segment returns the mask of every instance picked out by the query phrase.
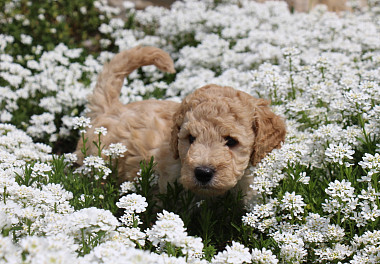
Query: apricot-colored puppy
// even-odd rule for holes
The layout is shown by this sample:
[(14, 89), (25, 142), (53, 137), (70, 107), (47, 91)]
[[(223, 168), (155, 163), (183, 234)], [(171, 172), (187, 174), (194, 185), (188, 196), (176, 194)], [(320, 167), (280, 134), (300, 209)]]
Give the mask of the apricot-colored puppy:
[[(143, 65), (154, 65), (161, 70), (171, 73), (175, 72), (170, 56), (160, 49), (152, 47), (137, 47), (118, 54), (106, 65), (99, 77), (94, 93), (89, 99), (89, 116), (92, 120), (92, 128), (87, 130), (88, 142), (97, 141), (97, 136), (93, 133), (95, 128), (103, 126), (109, 131), (101, 140), (107, 146), (112, 143), (123, 143), (128, 149), (124, 157), (119, 160), (119, 169), (120, 181), (133, 180), (139, 170), (140, 160), (149, 160), (152, 155), (157, 163), (156, 170), (159, 175), (160, 192), (165, 192), (167, 184), (178, 180), (185, 188), (201, 195), (220, 195), (238, 185), (247, 194), (250, 184), (244, 181), (247, 168), (257, 163), (274, 148), (279, 148), (284, 140), (286, 132), (284, 121), (270, 110), (268, 101), (255, 98), (248, 94), (229, 87), (223, 87), (212, 84), (202, 87), (186, 97), (181, 104), (169, 101), (148, 100), (124, 105), (118, 100), (124, 77)], [(80, 164), (83, 159), (81, 152), (82, 143), (80, 140), (76, 151)], [(96, 155), (97, 151), (95, 145), (89, 144), (88, 154)]]

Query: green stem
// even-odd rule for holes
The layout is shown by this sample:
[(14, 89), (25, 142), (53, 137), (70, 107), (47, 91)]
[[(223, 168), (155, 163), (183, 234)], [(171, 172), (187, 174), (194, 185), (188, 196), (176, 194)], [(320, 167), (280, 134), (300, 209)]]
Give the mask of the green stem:
[(84, 229), (82, 227), (81, 231), (82, 239), (82, 253), (85, 254), (87, 253), (87, 245), (85, 241)]
[(322, 80), (325, 81), (324, 67), (322, 67), (320, 68), (322, 76)]
[(294, 81), (292, 71), (293, 71), (292, 62), (291, 56), (289, 56), (289, 63), (290, 79), (292, 91), (292, 99), (295, 99), (296, 97), (296, 90), (294, 85)]
[(337, 215), (337, 225), (341, 226), (341, 211), (339, 208)]
[(98, 152), (98, 156), (101, 157), (101, 138), (100, 140), (101, 136), (101, 133), (99, 133), (98, 136), (98, 146), (97, 144)]
[(86, 145), (87, 139), (85, 137), (85, 133), (81, 133), (82, 140), (83, 144), (83, 146), (81, 150), (81, 151), (85, 158), (86, 156), (87, 158), (87, 150)]
[(6, 192), (7, 188), (8, 187), (4, 186), (3, 198), (4, 204), (6, 204), (6, 200), (7, 196), (6, 198)]

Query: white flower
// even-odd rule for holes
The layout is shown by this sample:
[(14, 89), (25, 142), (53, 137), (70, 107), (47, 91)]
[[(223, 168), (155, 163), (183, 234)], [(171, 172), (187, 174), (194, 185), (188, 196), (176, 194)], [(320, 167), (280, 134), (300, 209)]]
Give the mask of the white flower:
[(358, 110), (361, 111), (368, 109), (370, 105), (370, 96), (366, 93), (362, 91), (360, 91), (356, 89), (351, 89), (351, 90), (345, 93), (344, 95), (348, 102), (354, 107)]
[(325, 190), (326, 194), (334, 198), (339, 198), (343, 201), (348, 201), (348, 199), (353, 198), (355, 189), (351, 186), (351, 182), (347, 181), (344, 179), (341, 181), (335, 180), (334, 182), (330, 182), (327, 189)]
[(264, 232), (272, 227), (277, 224), (277, 221), (275, 217), (277, 204), (277, 200), (273, 198), (269, 203), (265, 204), (259, 204), (255, 205), (251, 211), (244, 216), (242, 218), (243, 223), (258, 229), (259, 231)]
[(96, 156), (89, 156), (84, 159), (83, 164), (88, 167), (93, 167), (98, 168), (105, 165), (105, 161), (100, 157)]
[(113, 28), (109, 25), (103, 23), (98, 29), (99, 31), (100, 32), (104, 34), (108, 34), (112, 32), (113, 30)]
[(5, 212), (1, 211), (0, 212), (0, 230), (7, 229), (11, 227), (12, 223), (11, 219), (8, 216)]
[(198, 237), (187, 236), (181, 237), (183, 236), (178, 236), (179, 239), (177, 241), (173, 241), (174, 245), (181, 248), (182, 253), (187, 255), (190, 259), (199, 259), (203, 257), (203, 246), (202, 239)]
[(303, 263), (303, 261), (307, 254), (307, 251), (302, 247), (296, 244), (285, 244), (280, 247), (280, 255), (283, 260), (287, 263)]
[(326, 69), (329, 65), (330, 64), (328, 58), (321, 56), (319, 57), (318, 57), (315, 63), (315, 66), (319, 69), (323, 68)]
[(291, 213), (290, 214), (290, 215), (284, 217), (289, 217), (290, 219), (293, 217), (297, 218), (301, 220), (302, 218), (302, 214), (304, 213), (304, 209), (303, 209), (306, 205), (303, 201), (303, 200), (302, 196), (298, 195), (296, 195), (294, 191), (293, 193), (286, 192), (280, 203), (280, 205), (281, 209)]
[(232, 245), (230, 246), (226, 246), (226, 250), (215, 255), (211, 262), (212, 263), (229, 263), (233, 264), (244, 263), (251, 263), (251, 255), (248, 248), (244, 247), (244, 245), (234, 241), (232, 241)]
[(254, 214), (252, 213), (247, 213), (246, 215), (242, 217), (242, 220), (245, 225), (249, 225), (250, 226), (255, 227), (255, 224), (261, 220)]
[(380, 192), (376, 192), (375, 188), (371, 187), (373, 186), (369, 184), (370, 185), (366, 188), (368, 189), (363, 189), (361, 190), (361, 194), (357, 196), (361, 199), (368, 200), (372, 202), (375, 202), (377, 198), (378, 197), (380, 196)]
[(278, 231), (272, 234), (272, 235), (275, 241), (281, 245), (286, 244), (290, 244), (297, 245), (303, 247), (304, 245), (304, 243), (302, 239), (298, 236), (289, 232), (282, 232)]
[(21, 42), (26, 45), (30, 45), (32, 43), (33, 39), (31, 36), (23, 34), (20, 35), (21, 39)]
[(338, 243), (334, 245), (334, 248), (330, 248), (328, 247), (320, 249), (314, 249), (315, 254), (320, 257), (319, 258), (319, 262), (327, 261), (331, 261), (342, 260), (351, 255), (353, 252), (348, 246)]
[(260, 250), (256, 248), (255, 247), (252, 251), (252, 262), (256, 264), (276, 264), (279, 262), (275, 255), (269, 250), (263, 248)]
[[(85, 208), (74, 212), (74, 213), (65, 215), (60, 219), (47, 224), (44, 229), (46, 233), (51, 234), (55, 234), (63, 232), (76, 237), (81, 237), (81, 229), (86, 234), (90, 234), (101, 231), (108, 232), (114, 231), (120, 224), (117, 219), (113, 216), (111, 212), (107, 210), (92, 207), (90, 208)], [(57, 225), (61, 227), (58, 230), (56, 227)]]
[(0, 235), (0, 257), (4, 262), (5, 263), (21, 263), (23, 262), (19, 246), (13, 243), (11, 236), (3, 237), (3, 235)]
[(145, 211), (148, 205), (146, 201), (146, 198), (138, 194), (133, 193), (128, 195), (127, 195), (120, 198), (118, 203), (117, 201), (116, 205), (120, 208), (126, 209), (125, 210), (125, 212), (130, 213), (140, 213)]
[(368, 153), (363, 154), (366, 155), (362, 158), (363, 160), (364, 161), (360, 161), (359, 164), (363, 169), (369, 169), (368, 175), (370, 178), (373, 174), (378, 173), (380, 172), (380, 155), (379, 153), (375, 153), (375, 155), (372, 155)]
[(34, 164), (32, 168), (32, 176), (35, 177), (40, 176), (47, 177), (47, 173), (52, 171), (52, 167), (49, 165), (44, 163), (40, 163), (38, 162)]
[(124, 153), (128, 150), (127, 149), (122, 143), (111, 143), (108, 149), (105, 149), (102, 151), (104, 155), (109, 156), (113, 158), (122, 157), (124, 157)]
[(123, 7), (128, 10), (130, 9), (134, 9), (135, 7), (135, 3), (131, 1), (123, 1)]
[(87, 14), (87, 8), (84, 6), (83, 6), (80, 8), (80, 12), (83, 14)]
[(20, 243), (21, 246), (24, 251), (28, 252), (27, 258), (32, 262), (39, 263), (71, 263), (77, 261), (75, 250), (79, 249), (74, 243), (74, 239), (62, 234), (58, 234), (46, 237), (28, 236), (22, 239)]
[(171, 263), (169, 262), (159, 262), (160, 256), (156, 254), (152, 254), (151, 252), (133, 248), (133, 243), (126, 244), (120, 241), (116, 240), (117, 241), (107, 241), (98, 245), (87, 255), (83, 259), (83, 263), (127, 263), (142, 264), (165, 263)]
[(339, 145), (331, 144), (329, 146), (326, 150), (325, 155), (327, 156), (328, 160), (333, 162), (338, 163), (343, 166), (344, 161), (353, 159), (352, 155), (355, 153), (355, 152), (350, 145), (340, 143)]
[(300, 54), (301, 53), (300, 50), (294, 47), (286, 47), (288, 48), (283, 48), (282, 51), (283, 55), (287, 57), (288, 56), (295, 56)]
[[(377, 210), (375, 207), (373, 212), (367, 200), (359, 202), (359, 197), (354, 194), (355, 190), (351, 185), (351, 183), (345, 180), (339, 181), (337, 180), (333, 182), (330, 182), (328, 187), (325, 191), (330, 197), (329, 199), (325, 199), (325, 203), (322, 203), (322, 207), (324, 211), (333, 214), (341, 213), (341, 220), (344, 221), (347, 219), (351, 219), (355, 221), (358, 226), (362, 226), (366, 225), (367, 221), (377, 214)], [(364, 209), (361, 212), (355, 211), (360, 208)], [(365, 199), (365, 195), (360, 197)]]
[(370, 204), (369, 202), (365, 200), (365, 201), (359, 203), (360, 208), (362, 209), (360, 213), (363, 218), (367, 221), (371, 221), (373, 222), (377, 220), (380, 215), (380, 211), (378, 208), (377, 204), (375, 203)]
[(99, 42), (102, 48), (105, 49), (111, 45), (112, 43), (112, 41), (108, 39), (100, 39)]
[(343, 228), (338, 225), (329, 225), (326, 232), (326, 237), (328, 240), (335, 241), (340, 241), (344, 238), (345, 234), (345, 230)]
[(254, 178), (254, 181), (252, 185), (250, 185), (250, 188), (252, 188), (252, 190), (257, 191), (258, 194), (264, 193), (269, 195), (272, 194), (272, 190), (275, 186), (275, 182), (270, 180), (269, 178), (260, 176), (258, 176)]
[(79, 117), (75, 117), (73, 121), (74, 125), (74, 129), (80, 129), (81, 134), (82, 133), (85, 133), (86, 128), (90, 128), (92, 127), (90, 118), (87, 118), (83, 116)]
[(71, 164), (75, 163), (78, 159), (77, 155), (74, 153), (65, 153), (64, 156), (64, 161)]
[(140, 246), (144, 246), (145, 244), (146, 233), (140, 231), (140, 229), (136, 228), (123, 227), (119, 227), (117, 230), (118, 231), (120, 235), (124, 236), (133, 241), (138, 242), (138, 243)]
[(309, 185), (310, 177), (308, 176), (306, 176), (306, 172), (301, 172), (300, 174), (300, 178), (297, 180), (300, 182), (307, 185), (308, 183)]
[(83, 162), (83, 166), (77, 169), (76, 172), (81, 172), (85, 174), (90, 174), (94, 173), (94, 176), (96, 180), (98, 180), (100, 176), (104, 179), (112, 172), (109, 168), (105, 166), (105, 161), (100, 157), (91, 155), (91, 156), (86, 157)]
[(363, 235), (359, 236), (356, 233), (353, 240), (352, 243), (357, 246), (366, 245), (380, 245), (380, 230), (376, 230), (372, 231), (366, 231)]
[(123, 194), (127, 194), (129, 192), (134, 192), (136, 191), (135, 184), (134, 182), (130, 181), (127, 181), (123, 182), (120, 186), (120, 193)]
[(94, 134), (100, 135), (98, 134), (100, 134), (104, 136), (108, 135), (107, 134), (107, 128), (103, 127), (99, 127), (94, 129)]
[(164, 210), (163, 213), (158, 213), (158, 219), (152, 228), (147, 230), (146, 233), (150, 241), (156, 246), (161, 243), (166, 241), (169, 242), (179, 241), (181, 238), (185, 238), (187, 235), (185, 231), (184, 224), (178, 215), (168, 212)]
[(34, 115), (32, 116), (30, 121), (31, 125), (27, 128), (27, 131), (31, 136), (36, 137), (41, 137), (47, 134), (49, 135), (55, 132), (56, 131), (56, 127), (54, 123), (54, 119), (55, 119), (54, 115), (49, 113), (44, 113), (40, 115)]
[(300, 230), (299, 234), (305, 242), (310, 243), (323, 243), (325, 240), (324, 234), (318, 231), (316, 231), (310, 230), (306, 228), (302, 230)]
[(127, 227), (133, 227), (137, 225), (137, 226), (143, 223), (140, 220), (140, 216), (133, 213), (130, 213), (126, 212), (118, 219)]
[(13, 115), (7, 111), (6, 110), (2, 110), (0, 113), (0, 122), (10, 122), (12, 119)]

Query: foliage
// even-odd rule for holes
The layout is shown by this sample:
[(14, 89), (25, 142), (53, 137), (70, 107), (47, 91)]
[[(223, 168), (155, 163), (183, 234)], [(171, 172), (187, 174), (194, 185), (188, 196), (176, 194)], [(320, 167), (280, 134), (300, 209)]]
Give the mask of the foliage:
[[(200, 1), (192, 0), (176, 2), (170, 10), (156, 6), (138, 12), (127, 2), (123, 13), (107, 5), (105, 1), (5, 1), (0, 4), (0, 259), (13, 263), (71, 262), (76, 263), (165, 263), (171, 262), (183, 263), (379, 263), (380, 241), (379, 176), (380, 172), (379, 73), (380, 55), (377, 1), (369, 1), (369, 9), (355, 8), (355, 12), (337, 15), (320, 6), (308, 14), (290, 13), (284, 3), (256, 3), (252, 1)], [(228, 85), (271, 101), (273, 110), (286, 118), (288, 133), (282, 148), (271, 152), (255, 167), (249, 168), (252, 196), (244, 196), (235, 189), (220, 197), (201, 198), (186, 190), (177, 182), (168, 186), (165, 194), (158, 193), (153, 159), (141, 162), (141, 170), (135, 181), (118, 183), (118, 160), (129, 153), (124, 146), (115, 144), (106, 149), (100, 140), (100, 135), (107, 136), (106, 128), (97, 128), (98, 142), (87, 142), (85, 129), (89, 122), (84, 116), (87, 95), (91, 92), (103, 64), (117, 52), (140, 44), (161, 47), (174, 57), (177, 74), (169, 75), (158, 72), (151, 66), (146, 66), (127, 77), (120, 99), (124, 103), (151, 98), (180, 100), (189, 93), (207, 83)], [(75, 165), (76, 157), (71, 154), (78, 140), (83, 140), (84, 166)], [(98, 155), (89, 157), (85, 151), (90, 143), (98, 147)]]
[[(108, 23), (111, 15), (116, 14), (117, 10), (110, 10), (107, 12), (100, 11), (98, 8), (104, 6), (104, 1), (85, 0), (73, 1), (62, 1), (64, 0), (55, 1), (50, 0), (38, 1), (21, 0), (17, 1), (5, 0), (0, 2), (0, 34), (9, 35), (14, 37), (13, 45), (7, 47), (6, 52), (15, 56), (26, 55), (39, 57), (43, 50), (49, 51), (54, 49), (57, 45), (62, 43), (71, 48), (81, 47), (85, 45), (94, 51), (99, 51), (100, 48), (98, 42), (101, 35), (98, 30), (99, 26), (103, 23)], [(32, 52), (29, 48), (32, 47)]]

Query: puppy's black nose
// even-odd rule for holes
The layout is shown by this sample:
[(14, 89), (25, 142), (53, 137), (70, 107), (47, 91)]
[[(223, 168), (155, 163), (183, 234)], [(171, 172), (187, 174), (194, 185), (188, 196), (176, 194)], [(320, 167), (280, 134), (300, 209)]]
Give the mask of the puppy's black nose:
[(199, 166), (201, 167), (196, 167), (194, 170), (195, 176), (197, 180), (203, 184), (205, 184), (209, 182), (212, 178), (215, 172), (215, 170), (209, 167), (203, 166)]

